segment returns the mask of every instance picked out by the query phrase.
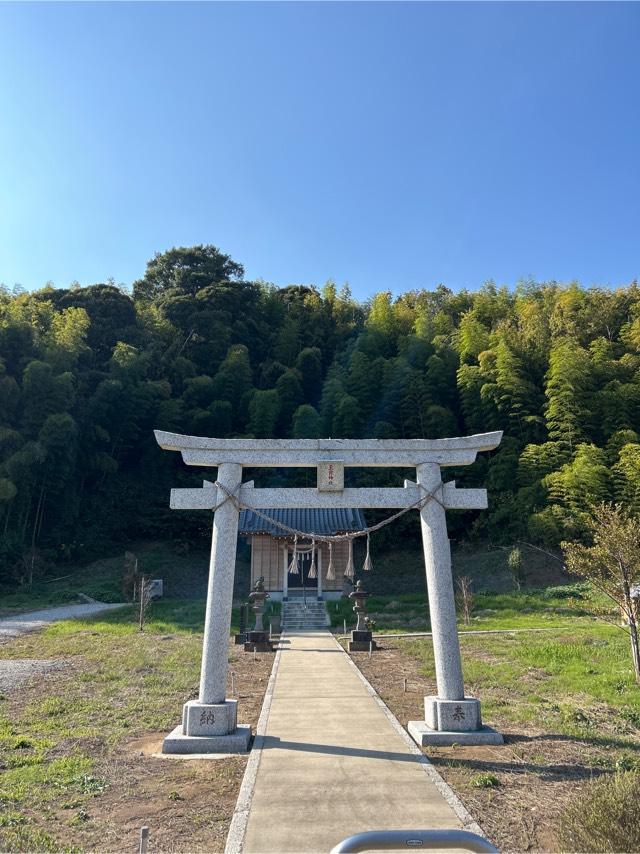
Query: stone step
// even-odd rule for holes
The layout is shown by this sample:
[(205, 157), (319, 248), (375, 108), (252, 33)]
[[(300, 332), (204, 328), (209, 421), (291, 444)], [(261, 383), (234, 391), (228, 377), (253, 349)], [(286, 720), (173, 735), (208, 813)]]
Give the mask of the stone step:
[(323, 605), (319, 603), (316, 605), (307, 605), (307, 608), (303, 605), (291, 605), (287, 602), (285, 602), (283, 610), (286, 611), (317, 611), (320, 615), (320, 613), (325, 614), (326, 609)]
[(322, 617), (326, 613), (324, 609), (305, 609), (307, 610), (299, 609), (284, 609), (283, 614), (292, 616), (295, 615), (303, 616), (306, 615), (318, 616), (322, 615)]
[(325, 607), (323, 603), (309, 603), (305, 606), (301, 604), (296, 604), (284, 603), (283, 610), (288, 611), (299, 611), (301, 612), (305, 610), (323, 612), (325, 612)]
[(298, 619), (302, 620), (309, 619), (325, 619), (325, 614), (321, 612), (317, 613), (286, 613), (283, 615), (283, 619)]
[(325, 608), (294, 608), (296, 609), (285, 608), (282, 613), (299, 614), (309, 613), (318, 614), (322, 614), (326, 613)]
[(305, 602), (298, 600), (283, 602), (282, 607), (282, 624), (284, 629), (290, 631), (325, 631), (327, 627), (327, 613), (324, 601), (312, 600)]

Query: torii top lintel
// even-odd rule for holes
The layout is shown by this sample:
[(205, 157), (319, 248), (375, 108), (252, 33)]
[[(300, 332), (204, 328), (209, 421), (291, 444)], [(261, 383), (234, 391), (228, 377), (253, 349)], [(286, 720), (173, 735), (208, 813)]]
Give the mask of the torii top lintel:
[(341, 460), (346, 467), (407, 467), (430, 463), (446, 466), (466, 465), (473, 463), (478, 452), (492, 450), (500, 444), (502, 431), (453, 438), (433, 439), (251, 439), (247, 438), (223, 439), (184, 435), (156, 430), (155, 438), (162, 449), (180, 451), (186, 464), (202, 466), (217, 466), (223, 463), (238, 463), (247, 467), (315, 467), (321, 460)]

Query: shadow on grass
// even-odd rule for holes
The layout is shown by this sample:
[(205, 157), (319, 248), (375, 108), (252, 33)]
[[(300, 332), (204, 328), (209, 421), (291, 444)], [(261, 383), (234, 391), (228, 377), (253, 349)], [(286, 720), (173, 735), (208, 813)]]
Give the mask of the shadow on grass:
[[(435, 766), (466, 768), (478, 773), (489, 772), (532, 773), (545, 780), (557, 782), (561, 781), (589, 779), (611, 773), (611, 770), (584, 765), (563, 763), (543, 765), (534, 763), (471, 759), (429, 756), (429, 761)], [(283, 740), (276, 736), (262, 736), (261, 749), (279, 749), (338, 756), (347, 756), (377, 760), (414, 763), (419, 760), (415, 754), (353, 747), (342, 745), (323, 744)]]
[(608, 769), (574, 763), (544, 764), (538, 764), (526, 762), (508, 762), (492, 760), (469, 759), (434, 756), (429, 756), (431, 763), (435, 766), (464, 769), (478, 773), (497, 772), (506, 772), (514, 774), (530, 773), (548, 782), (590, 779), (614, 773), (612, 769)]
[(613, 747), (638, 752), (640, 752), (640, 742), (634, 741), (632, 735), (628, 739), (611, 736), (592, 736), (580, 735), (572, 736), (556, 733), (529, 736), (522, 734), (505, 734), (504, 738), (506, 743), (510, 744), (532, 742), (564, 742), (588, 744), (594, 746), (605, 748), (609, 748)]

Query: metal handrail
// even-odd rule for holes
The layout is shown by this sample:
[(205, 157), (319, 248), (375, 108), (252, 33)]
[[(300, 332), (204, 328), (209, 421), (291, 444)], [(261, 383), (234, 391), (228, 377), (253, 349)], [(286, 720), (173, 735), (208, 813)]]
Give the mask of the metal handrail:
[(374, 850), (422, 849), (429, 850), (462, 849), (483, 854), (498, 854), (498, 850), (486, 839), (474, 833), (457, 829), (427, 830), (412, 830), (391, 830), (363, 832), (344, 839), (331, 850), (330, 854), (351, 854)]

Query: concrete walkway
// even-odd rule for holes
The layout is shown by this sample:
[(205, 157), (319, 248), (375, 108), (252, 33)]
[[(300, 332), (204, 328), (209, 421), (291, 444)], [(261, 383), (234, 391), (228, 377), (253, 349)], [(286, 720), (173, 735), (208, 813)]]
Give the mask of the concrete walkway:
[(272, 695), (268, 695), (227, 843), (227, 853), (242, 851), (251, 854), (275, 852), (327, 852), (343, 838), (359, 832), (378, 829), (459, 828), (480, 832), (469, 814), (383, 704), (329, 632), (285, 635), (275, 662)]
[(0, 619), (0, 642), (16, 637), (27, 632), (38, 630), (51, 623), (62, 620), (92, 616), (101, 612), (123, 607), (123, 604), (111, 604), (97, 602), (84, 604), (74, 604), (57, 607), (53, 607), (37, 611), (19, 614)]

